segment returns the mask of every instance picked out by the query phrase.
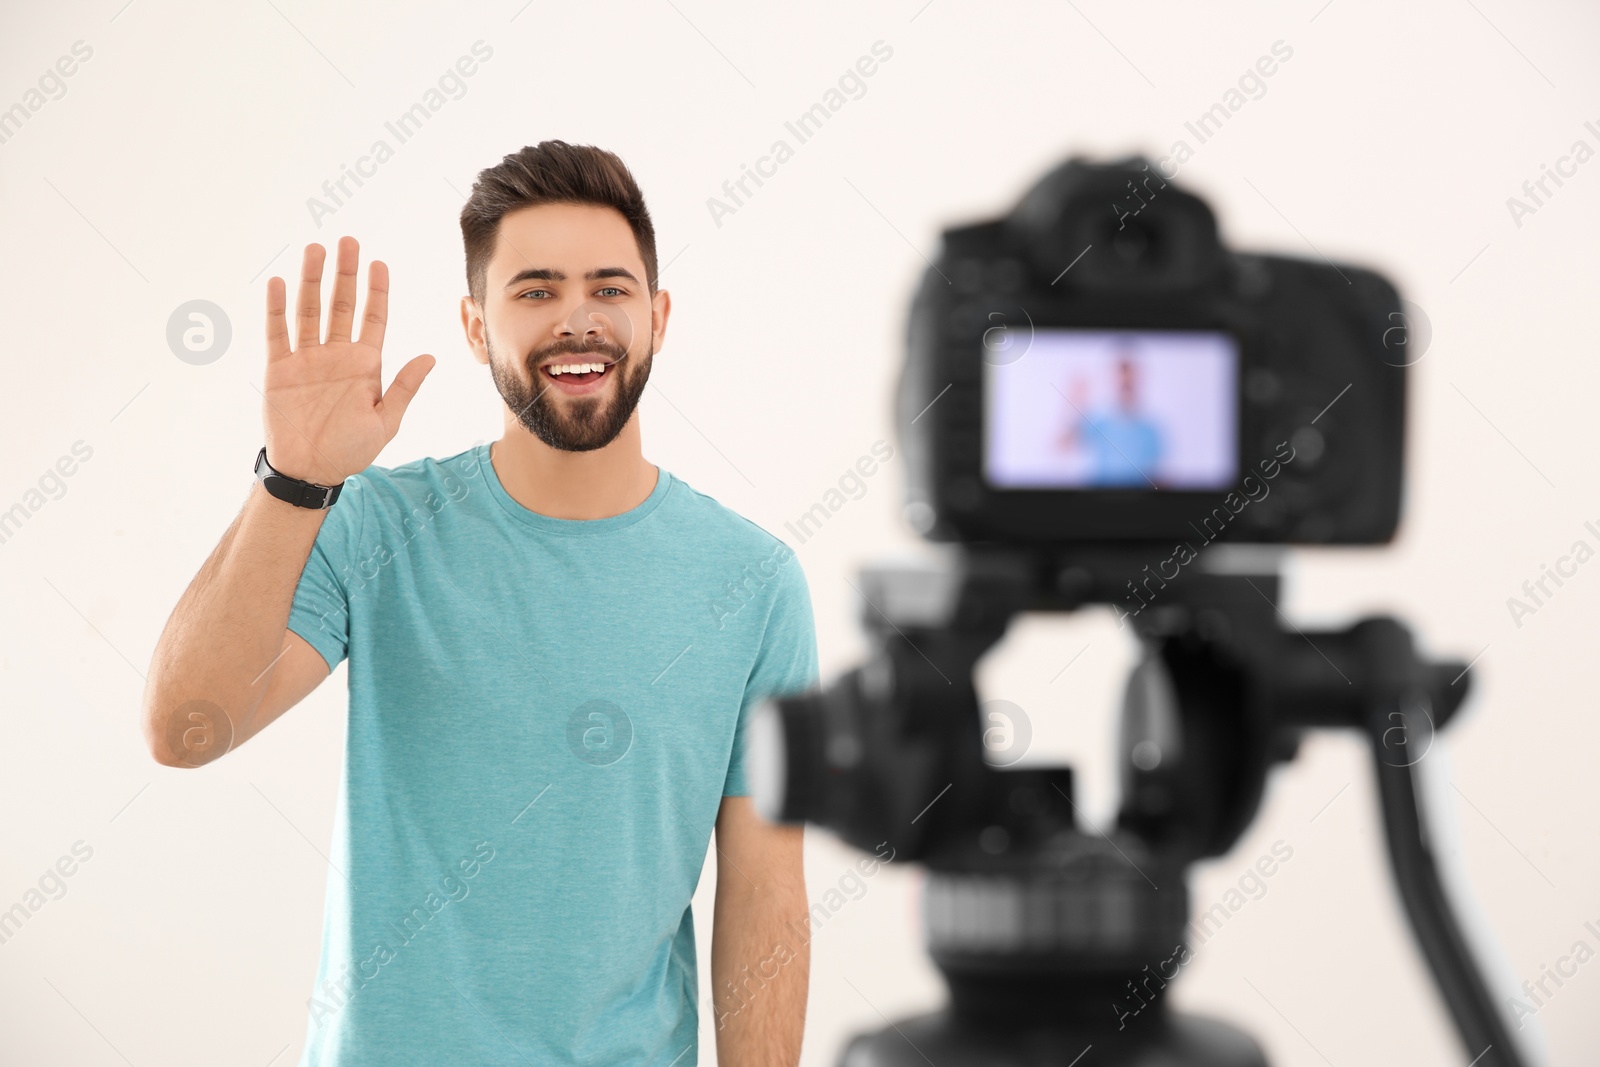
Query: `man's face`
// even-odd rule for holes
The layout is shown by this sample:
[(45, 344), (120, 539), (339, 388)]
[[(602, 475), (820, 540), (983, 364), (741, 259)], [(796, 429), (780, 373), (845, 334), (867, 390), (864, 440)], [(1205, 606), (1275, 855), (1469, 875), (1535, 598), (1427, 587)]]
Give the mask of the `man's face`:
[[(645, 283), (645, 269), (633, 232), (619, 212), (595, 205), (546, 204), (510, 212), (500, 222), (495, 248), (486, 271), (484, 306), (478, 311), (463, 300), (463, 320), (480, 361), (488, 363), (496, 385), (508, 407), (524, 427), (552, 448), (578, 452), (602, 448), (616, 438), (633, 416), (649, 376), (657, 336), (664, 332), (669, 300), (664, 291), (652, 298)], [(556, 370), (600, 363), (602, 371), (557, 374)]]
[(1136, 366), (1130, 357), (1123, 356), (1118, 365), (1118, 394), (1120, 407), (1126, 411), (1134, 411), (1138, 406), (1138, 383)]

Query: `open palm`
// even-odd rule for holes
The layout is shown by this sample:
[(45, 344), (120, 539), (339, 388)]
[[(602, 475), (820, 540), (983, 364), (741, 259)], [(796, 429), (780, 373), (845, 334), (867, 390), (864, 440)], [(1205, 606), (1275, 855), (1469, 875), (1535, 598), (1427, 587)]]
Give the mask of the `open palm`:
[(418, 355), (399, 371), (386, 393), (383, 389), (381, 353), (388, 310), (388, 271), (377, 259), (370, 264), (367, 300), (359, 338), (352, 340), (359, 246), (352, 237), (340, 238), (325, 341), (321, 329), (321, 283), (326, 251), (317, 243), (305, 246), (296, 316), (296, 339), (291, 350), (286, 314), (285, 284), (280, 277), (269, 278), (267, 298), (267, 361), (264, 394), (264, 421), (268, 462), (283, 474), (324, 485), (334, 485), (369, 466), (397, 431), (407, 406), (436, 361), (431, 355)]

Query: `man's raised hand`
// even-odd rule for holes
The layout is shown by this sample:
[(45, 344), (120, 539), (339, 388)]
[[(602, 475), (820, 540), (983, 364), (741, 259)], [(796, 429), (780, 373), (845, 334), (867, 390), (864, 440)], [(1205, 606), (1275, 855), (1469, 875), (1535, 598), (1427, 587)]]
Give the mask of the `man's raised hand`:
[(338, 242), (336, 271), (325, 339), (321, 335), (321, 282), (326, 250), (315, 243), (305, 246), (296, 314), (296, 339), (291, 350), (284, 279), (271, 276), (267, 289), (267, 359), (264, 394), (264, 424), (268, 462), (283, 475), (332, 486), (369, 466), (397, 431), (409, 403), (436, 361), (432, 355), (421, 354), (401, 368), (386, 393), (382, 387), (381, 350), (386, 326), (389, 284), (386, 264), (374, 259), (369, 268), (369, 286), (359, 339), (352, 340), (359, 247), (355, 239), (346, 236)]

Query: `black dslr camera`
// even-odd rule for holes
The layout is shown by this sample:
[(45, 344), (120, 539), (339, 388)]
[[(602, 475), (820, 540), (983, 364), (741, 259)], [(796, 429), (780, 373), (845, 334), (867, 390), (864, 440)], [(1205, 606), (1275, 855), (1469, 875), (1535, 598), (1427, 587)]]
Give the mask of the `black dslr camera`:
[(1101, 166), (1074, 159), (1047, 174), (1004, 219), (947, 229), (937, 263), (925, 272), (913, 303), (897, 411), (907, 469), (907, 519), (922, 535), (937, 541), (1074, 544), (1187, 541), (1197, 549), (1209, 541), (1371, 544), (1390, 540), (1399, 518), (1405, 405), (1406, 324), (1399, 294), (1381, 275), (1353, 266), (1226, 250), (1210, 208), (1138, 158)]
[[(1369, 738), (1396, 888), (1467, 1053), (1479, 1067), (1518, 1067), (1512, 1032), (1472, 958), (1446, 897), (1418, 801), (1418, 776), (1435, 735), (1465, 699), (1469, 665), (1423, 659), (1400, 621), (1370, 617), (1341, 630), (1302, 631), (1282, 618), (1275, 565), (1246, 572), (1211, 543), (1379, 544), (1392, 538), (1400, 515), (1406, 368), (1419, 354), (1397, 291), (1378, 274), (1349, 265), (1227, 251), (1207, 205), (1133, 158), (1101, 166), (1073, 158), (1044, 177), (1005, 219), (949, 229), (914, 298), (895, 415), (907, 472), (906, 519), (929, 540), (957, 543), (944, 562), (864, 567), (858, 583), (870, 657), (820, 689), (762, 703), (751, 718), (749, 756), (755, 804), (769, 821), (817, 823), (861, 849), (924, 864), (923, 932), (951, 993), (947, 1007), (854, 1038), (839, 1062), (849, 1067), (1067, 1066), (1088, 1053), (1099, 1066), (1265, 1067), (1260, 1046), (1234, 1026), (1169, 1010), (1163, 995), (1190, 954), (1189, 864), (1228, 853), (1257, 812), (1269, 769), (1292, 758), (1308, 729), (1356, 728)], [(1116, 753), (1121, 796), (1114, 826), (1085, 826), (1078, 817), (1072, 768), (992, 758), (1000, 711), (978, 699), (972, 670), (1019, 613), (1111, 605), (1137, 638), (1142, 655), (1125, 688)]]

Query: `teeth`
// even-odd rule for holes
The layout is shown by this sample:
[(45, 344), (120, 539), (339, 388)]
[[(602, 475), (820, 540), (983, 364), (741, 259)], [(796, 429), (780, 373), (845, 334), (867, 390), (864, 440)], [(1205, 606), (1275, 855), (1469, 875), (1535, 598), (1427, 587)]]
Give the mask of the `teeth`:
[(549, 368), (551, 374), (555, 375), (591, 372), (604, 372), (606, 364), (600, 363), (586, 363), (584, 364), (572, 364), (553, 366)]

